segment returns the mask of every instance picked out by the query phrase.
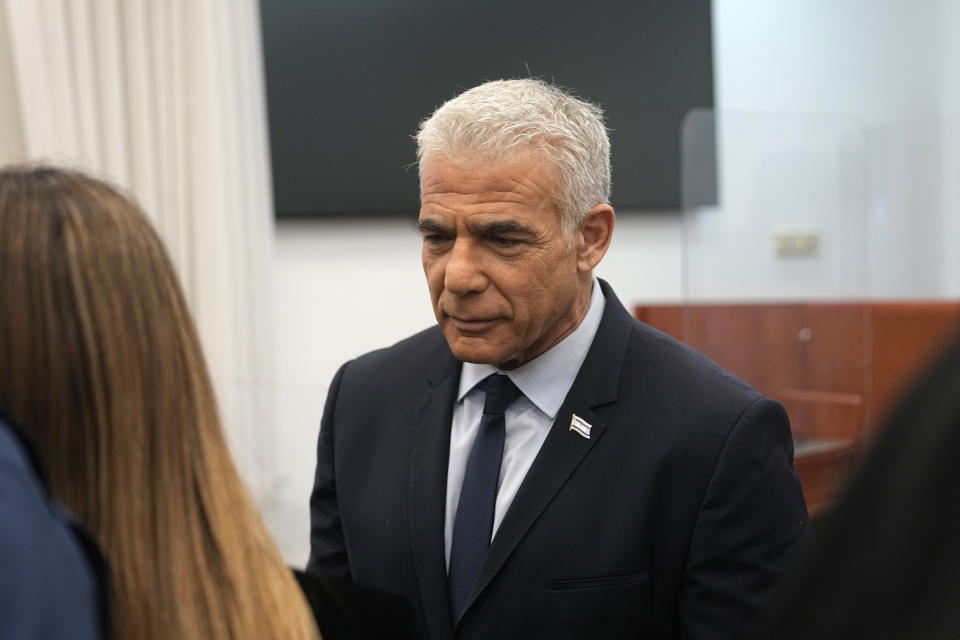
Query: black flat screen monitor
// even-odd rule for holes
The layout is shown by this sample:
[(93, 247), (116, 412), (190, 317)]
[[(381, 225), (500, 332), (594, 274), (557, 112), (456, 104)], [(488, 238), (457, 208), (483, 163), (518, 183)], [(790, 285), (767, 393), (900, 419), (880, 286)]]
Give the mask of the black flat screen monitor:
[[(604, 107), (612, 141), (613, 203), (618, 210), (680, 210), (680, 128), (689, 109), (713, 107), (710, 0), (481, 0), (260, 0), (276, 214), (281, 218), (368, 217), (415, 214), (419, 207), (414, 135), (419, 122), (447, 99), (486, 80), (535, 76), (565, 87)], [(707, 166), (714, 166), (714, 144), (710, 133)]]

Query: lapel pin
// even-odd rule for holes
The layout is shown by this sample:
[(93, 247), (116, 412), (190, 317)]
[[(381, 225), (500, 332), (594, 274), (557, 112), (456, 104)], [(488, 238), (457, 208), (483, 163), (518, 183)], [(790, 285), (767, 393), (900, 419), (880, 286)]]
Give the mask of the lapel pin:
[(574, 431), (581, 436), (587, 439), (590, 439), (591, 425), (575, 414), (573, 414), (569, 430)]

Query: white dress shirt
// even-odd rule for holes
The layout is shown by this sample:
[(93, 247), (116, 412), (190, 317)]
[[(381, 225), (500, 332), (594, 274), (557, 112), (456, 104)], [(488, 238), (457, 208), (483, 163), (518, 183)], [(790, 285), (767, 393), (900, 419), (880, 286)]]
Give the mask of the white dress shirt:
[[(528, 471), (547, 436), (559, 410), (571, 387), (588, 352), (601, 321), (605, 300), (598, 284), (594, 280), (588, 312), (577, 328), (551, 349), (532, 360), (506, 373), (523, 394), (508, 407), (505, 413), (506, 432), (495, 511), (492, 536), (496, 532)], [(457, 400), (453, 410), (448, 467), (446, 500), (445, 545), (446, 562), (449, 568), (452, 533), (468, 457), (480, 425), (485, 395), (476, 385), (498, 369), (490, 364), (463, 363)]]

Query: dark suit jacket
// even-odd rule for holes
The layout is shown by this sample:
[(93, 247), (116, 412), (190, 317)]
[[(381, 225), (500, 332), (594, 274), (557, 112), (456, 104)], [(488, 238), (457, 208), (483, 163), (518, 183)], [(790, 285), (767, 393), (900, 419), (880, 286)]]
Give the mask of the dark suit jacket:
[(346, 579), (332, 580), (325, 576), (293, 569), (293, 573), (311, 608), (323, 640), (415, 640), (419, 637), (413, 611), (408, 602), (400, 596), (353, 583)]
[[(496, 534), (467, 608), (459, 621), (450, 619), (444, 553), (445, 492), (450, 428), (460, 368), (437, 327), (343, 365), (332, 383), (321, 426), (315, 487), (311, 497), (311, 554), (307, 571), (352, 578), (355, 582), (403, 594), (420, 614), (429, 638), (649, 638), (656, 637), (735, 638), (761, 605), (786, 556), (807, 526), (807, 515), (792, 461), (792, 441), (783, 409), (701, 355), (631, 317), (604, 282), (606, 306), (598, 333), (550, 432)], [(568, 429), (573, 412), (593, 425), (589, 440)]]

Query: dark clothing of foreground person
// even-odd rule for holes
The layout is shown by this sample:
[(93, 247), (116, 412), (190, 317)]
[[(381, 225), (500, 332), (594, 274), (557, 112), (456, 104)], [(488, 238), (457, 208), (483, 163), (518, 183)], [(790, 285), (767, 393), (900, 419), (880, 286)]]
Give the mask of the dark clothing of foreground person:
[(42, 640), (95, 640), (103, 637), (106, 626), (106, 574), (99, 554), (88, 537), (78, 529), (75, 523), (49, 496), (40, 467), (27, 445), (0, 413), (0, 638)]
[(784, 586), (775, 620), (759, 637), (786, 640), (814, 638), (818, 640), (896, 639), (953, 640), (960, 637), (960, 342), (956, 342), (925, 374), (890, 417), (828, 519), (817, 526), (803, 552), (797, 555), (797, 574)]

